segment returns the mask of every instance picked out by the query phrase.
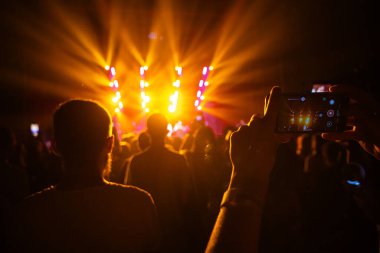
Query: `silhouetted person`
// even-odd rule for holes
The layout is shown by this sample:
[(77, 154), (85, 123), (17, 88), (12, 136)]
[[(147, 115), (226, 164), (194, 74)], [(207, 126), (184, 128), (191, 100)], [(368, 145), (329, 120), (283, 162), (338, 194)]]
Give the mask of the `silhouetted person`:
[(64, 174), (61, 182), (27, 198), (14, 212), (9, 225), (8, 244), (10, 252), (146, 252), (157, 248), (157, 223), (154, 203), (148, 193), (134, 187), (129, 187), (108, 182), (103, 179), (103, 174), (110, 163), (110, 155), (113, 145), (113, 136), (111, 130), (111, 121), (108, 112), (98, 103), (88, 100), (71, 100), (60, 105), (54, 114), (53, 120), (56, 152), (62, 157), (64, 168)]
[[(199, 207), (201, 213), (203, 232), (206, 236), (205, 240), (205, 244), (207, 243), (208, 237), (211, 232), (214, 223), (219, 209), (219, 205), (221, 198), (216, 200), (220, 182), (220, 178), (219, 174), (222, 169), (214, 159), (215, 154), (213, 153), (215, 148), (215, 136), (213, 130), (206, 126), (200, 126), (194, 133), (192, 139), (192, 144), (189, 150), (184, 153), (187, 161), (194, 177), (194, 179)], [(224, 192), (225, 189), (221, 191)]]
[(13, 204), (21, 200), (29, 194), (29, 186), (27, 174), (25, 170), (12, 162), (12, 157), (15, 146), (14, 144), (15, 142), (13, 134), (9, 129), (2, 127), (0, 129), (0, 202), (1, 200), (0, 207), (4, 205)]
[(163, 252), (187, 252), (190, 246), (188, 239), (188, 218), (187, 213), (191, 214), (192, 210), (189, 209), (193, 193), (191, 177), (187, 166), (184, 157), (172, 151), (164, 146), (165, 138), (168, 132), (167, 130), (168, 120), (161, 114), (153, 114), (147, 120), (147, 130), (151, 139), (151, 146), (142, 152), (133, 157), (129, 166), (127, 174), (126, 183), (130, 185), (134, 185), (146, 190), (151, 194), (156, 204), (162, 232), (162, 248)]

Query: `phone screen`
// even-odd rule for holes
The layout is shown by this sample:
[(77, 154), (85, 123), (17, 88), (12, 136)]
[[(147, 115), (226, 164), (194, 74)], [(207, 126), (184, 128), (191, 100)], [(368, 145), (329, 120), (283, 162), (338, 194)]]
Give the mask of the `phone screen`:
[(332, 84), (313, 84), (311, 92), (314, 93), (329, 92), (329, 88), (333, 86)]
[(276, 132), (281, 133), (310, 133), (333, 132), (339, 132), (344, 131), (346, 122), (343, 111), (347, 104), (348, 100), (345, 96), (334, 93), (308, 93), (306, 94), (283, 94), (283, 104), (278, 114), (276, 128)]

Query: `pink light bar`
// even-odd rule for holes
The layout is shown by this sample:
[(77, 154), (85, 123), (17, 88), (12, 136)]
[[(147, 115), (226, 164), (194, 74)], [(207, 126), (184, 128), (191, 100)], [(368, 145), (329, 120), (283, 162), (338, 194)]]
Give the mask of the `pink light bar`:
[(208, 68), (206, 67), (204, 67), (202, 73), (204, 75), (206, 75), (208, 71)]
[(111, 67), (110, 71), (111, 69), (111, 75), (114, 76), (116, 75), (116, 71), (115, 67)]

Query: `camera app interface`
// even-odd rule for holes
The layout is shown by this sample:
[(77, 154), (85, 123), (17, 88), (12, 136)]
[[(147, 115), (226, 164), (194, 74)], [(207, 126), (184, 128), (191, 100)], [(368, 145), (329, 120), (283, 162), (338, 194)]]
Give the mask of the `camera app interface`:
[(328, 132), (341, 131), (342, 126), (344, 126), (343, 118), (341, 114), (341, 107), (343, 98), (337, 96), (330, 93), (314, 93), (316, 94), (302, 95), (290, 95), (285, 97), (285, 105), (279, 113), (277, 121), (277, 132)]

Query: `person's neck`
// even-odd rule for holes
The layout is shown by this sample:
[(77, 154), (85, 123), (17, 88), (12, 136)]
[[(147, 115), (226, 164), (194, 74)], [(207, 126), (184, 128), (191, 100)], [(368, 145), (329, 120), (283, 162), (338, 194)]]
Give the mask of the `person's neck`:
[(76, 190), (93, 187), (105, 185), (107, 183), (104, 179), (102, 175), (97, 171), (90, 172), (86, 171), (79, 173), (80, 169), (75, 169), (71, 168), (65, 172), (63, 176), (61, 181), (57, 184), (57, 189), (66, 190)]
[(151, 147), (154, 148), (160, 148), (165, 146), (165, 144), (164, 140), (155, 140), (153, 141), (152, 139)]

